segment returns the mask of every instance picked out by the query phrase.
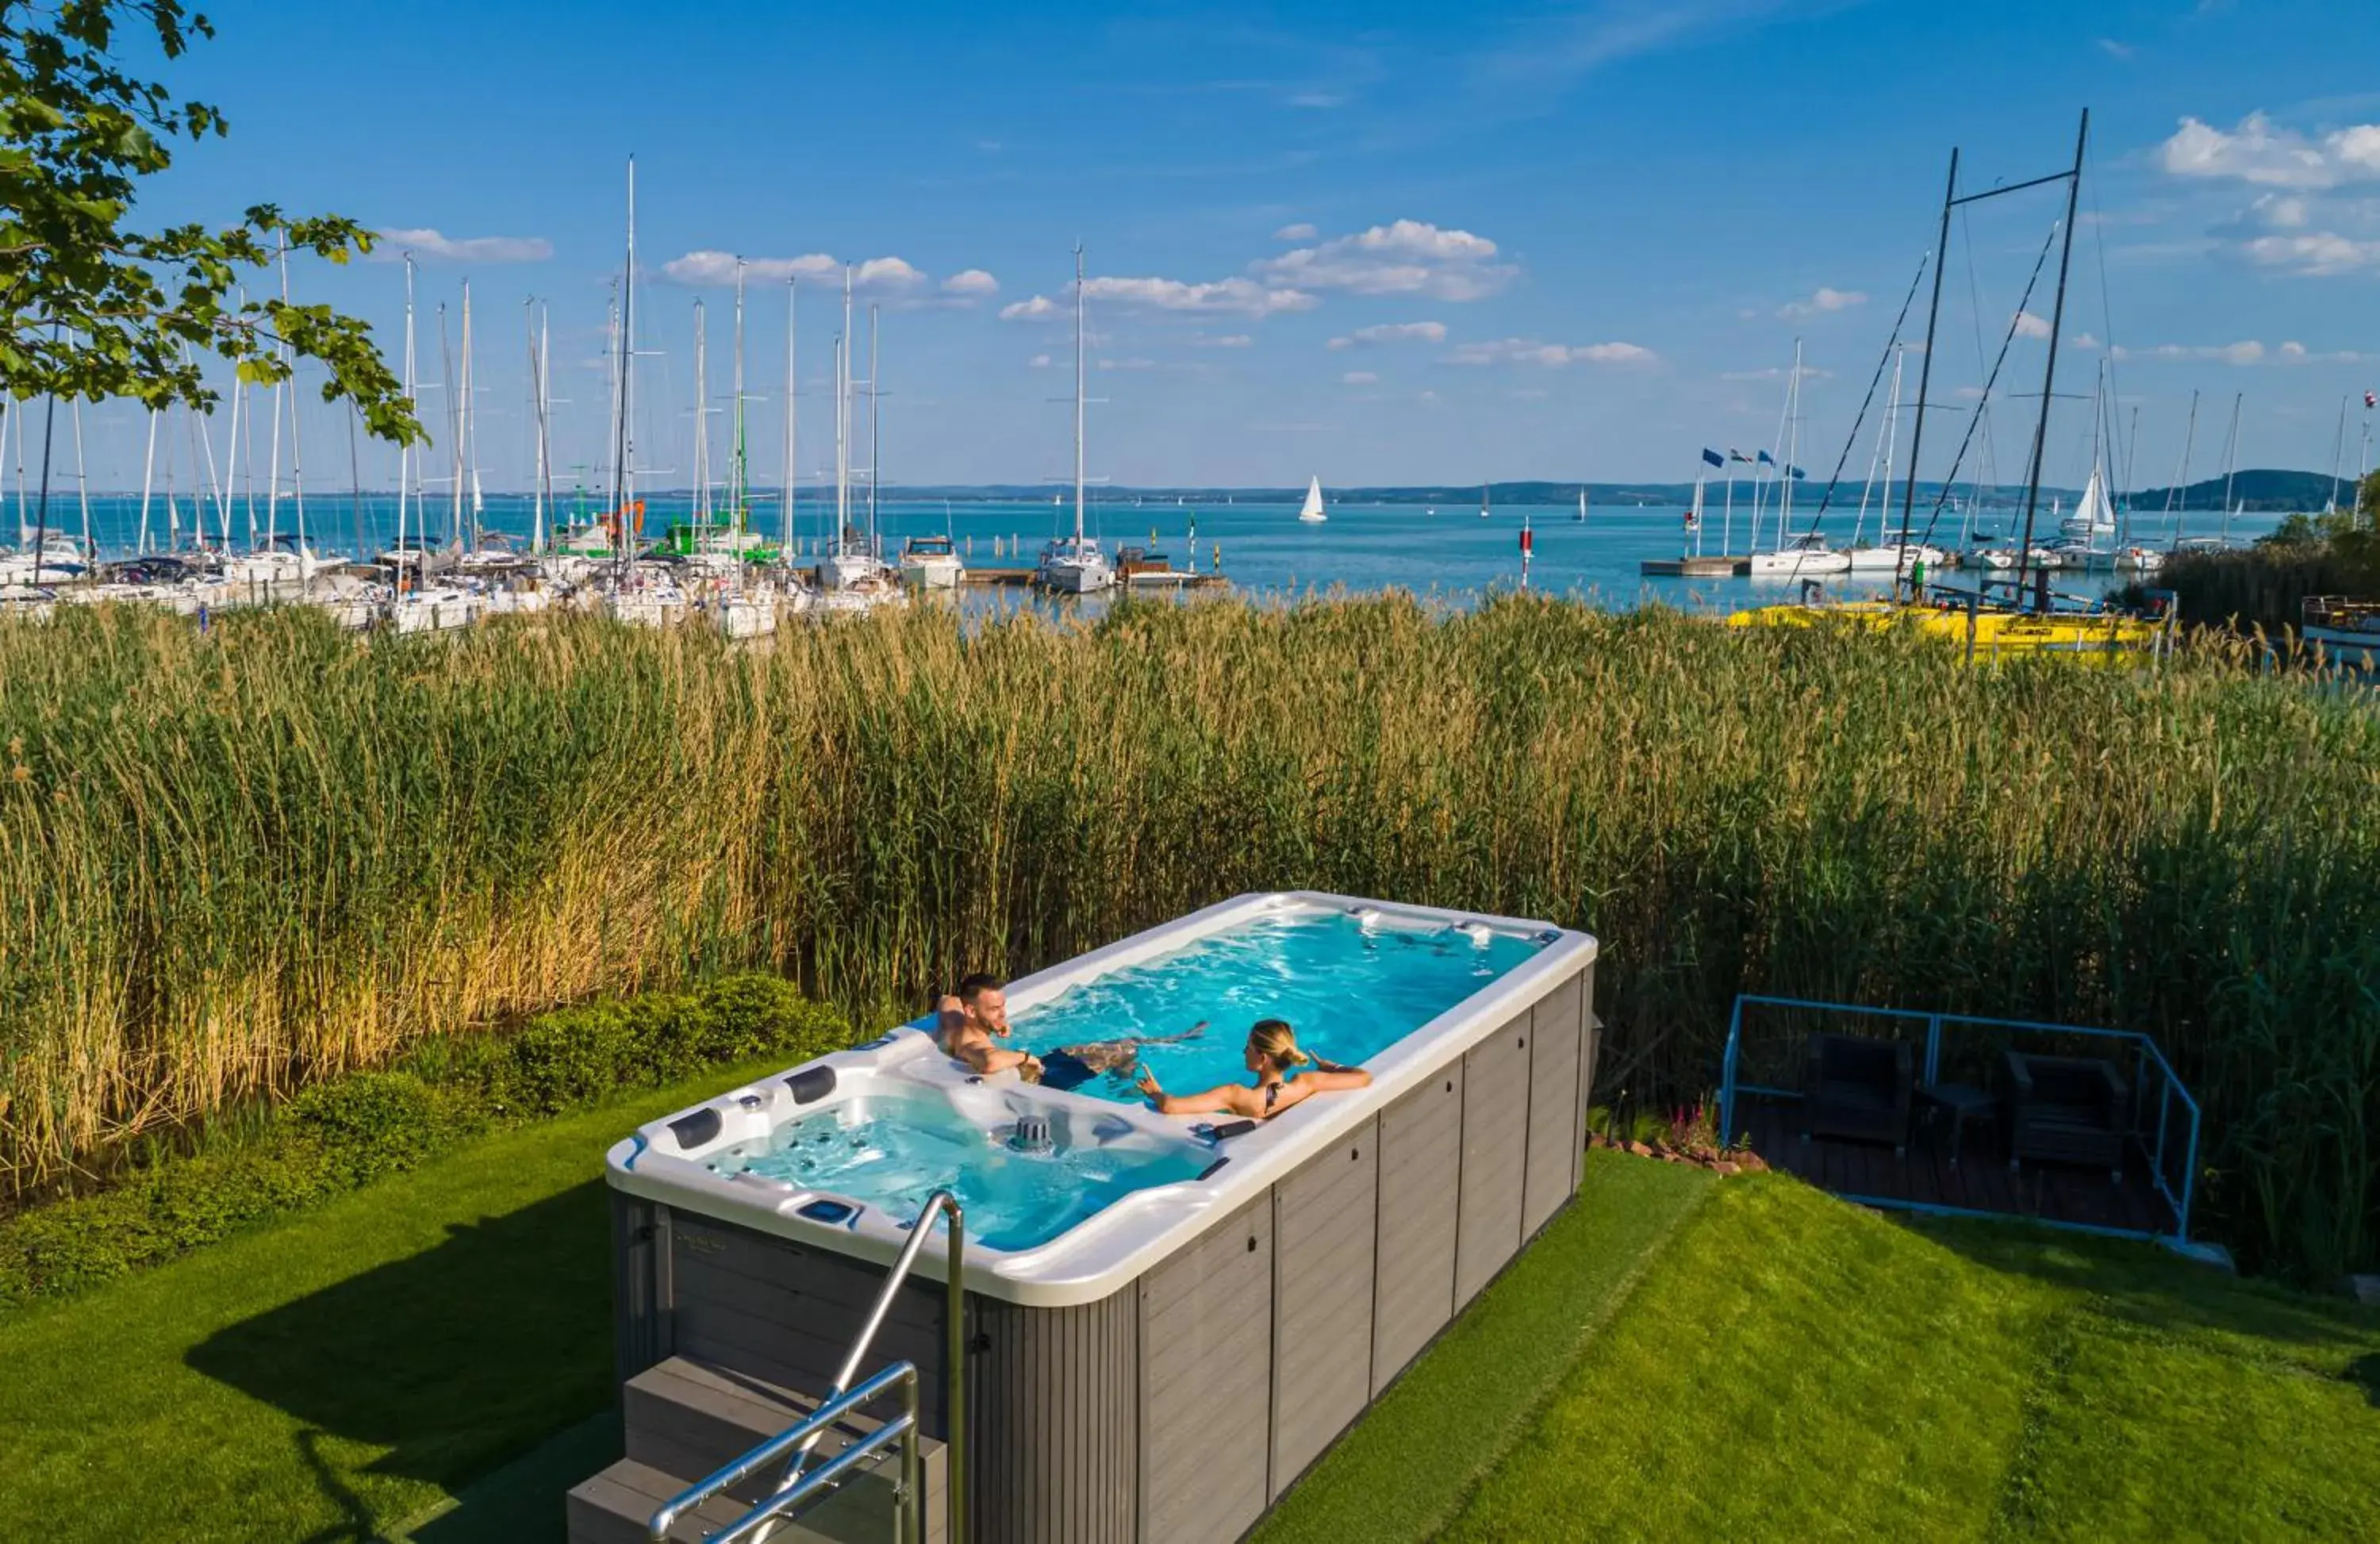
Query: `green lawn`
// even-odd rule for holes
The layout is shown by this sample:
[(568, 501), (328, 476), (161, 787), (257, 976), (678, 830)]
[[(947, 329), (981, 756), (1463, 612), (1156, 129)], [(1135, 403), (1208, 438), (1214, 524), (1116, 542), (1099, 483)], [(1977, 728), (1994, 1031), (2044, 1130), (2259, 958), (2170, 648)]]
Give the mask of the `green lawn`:
[(1703, 1170), (1629, 1159), (1601, 1150), (1590, 1152), (1582, 1200), (1566, 1210), (1267, 1518), (1251, 1544), (1342, 1544), (1345, 1541), (1423, 1538), (1455, 1513), (1469, 1491), (1524, 1432), (1529, 1418), (1633, 1287), (1648, 1260), (1719, 1184)]
[[(610, 1236), (601, 1171), (603, 1149), (632, 1126), (766, 1070), (754, 1066), (491, 1137), (414, 1172), (75, 1298), (0, 1317), (0, 1540), (153, 1538), (361, 1544), (605, 1408), (612, 1400)], [(583, 1475), (572, 1474), (553, 1489), (544, 1513), (558, 1528), (561, 1489)]]
[[(1581, 1197), (1266, 1520), (1260, 1544), (1557, 1538), (2380, 1538), (2380, 1313), (2230, 1279), (2144, 1247), (1985, 1224), (1912, 1225), (1842, 1205), (1782, 1177), (1732, 1178), (1595, 1152)], [(0, 1541), (151, 1538), (363, 1544), (428, 1517), (414, 1544), (553, 1538), (561, 1491), (616, 1450), (601, 1416), (611, 1402), (609, 1242), (600, 1152), (629, 1125), (739, 1080), (724, 1072), (691, 1085), (492, 1137), (411, 1173), (79, 1297), (0, 1318)]]
[[(1913, 1538), (2216, 1539), (2380, 1538), (2380, 1313), (2238, 1281), (2143, 1246), (1993, 1224), (1912, 1225), (1844, 1206), (1789, 1179), (1762, 1176), (1726, 1181), (1683, 1223), (1561, 1378), (1549, 1401), (1449, 1521), (1439, 1476), (1401, 1474), (1362, 1457), (1369, 1424), (1308, 1477), (1283, 1514), (1281, 1538), (1476, 1540)], [(1459, 1333), (1440, 1343), (1408, 1380), (1452, 1381), (1446, 1363), (1472, 1355)], [(1439, 1431), (1456, 1433), (1474, 1411), (1451, 1400), (1435, 1412)], [(1611, 1204), (1604, 1166), (1584, 1198), (1589, 1210)]]

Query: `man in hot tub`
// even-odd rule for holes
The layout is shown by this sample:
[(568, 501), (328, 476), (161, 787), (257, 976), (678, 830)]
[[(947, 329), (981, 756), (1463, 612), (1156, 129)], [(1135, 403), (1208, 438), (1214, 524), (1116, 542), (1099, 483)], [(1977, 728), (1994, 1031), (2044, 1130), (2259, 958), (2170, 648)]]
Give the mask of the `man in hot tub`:
[(937, 1042), (945, 1053), (984, 1076), (1014, 1068), (1023, 1081), (1038, 1082), (1043, 1071), (1041, 1063), (1028, 1052), (1003, 1049), (993, 1044), (994, 1037), (1004, 1038), (1010, 1034), (1003, 982), (995, 976), (978, 973), (962, 979), (955, 992), (937, 1000)]

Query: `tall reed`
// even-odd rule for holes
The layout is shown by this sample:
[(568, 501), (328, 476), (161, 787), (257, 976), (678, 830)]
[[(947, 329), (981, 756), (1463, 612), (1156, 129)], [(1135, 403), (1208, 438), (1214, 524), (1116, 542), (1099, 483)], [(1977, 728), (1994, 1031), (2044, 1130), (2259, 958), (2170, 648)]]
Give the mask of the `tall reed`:
[(387, 1055), (409, 1039), (583, 996), (749, 964), (783, 969), (857, 1013), (887, 1015), (968, 967), (1030, 968), (1236, 892), (1295, 884), (1556, 919), (1599, 934), (1609, 1085), (1661, 1100), (1709, 1087), (1731, 996), (1740, 989), (2120, 1025), (2154, 1031), (2211, 1107), (2210, 1215), (2252, 1259), (2313, 1274), (2374, 1259), (2380, 1234), (2380, 731), (2366, 699), (2256, 675), (2210, 650), (2140, 674), (2022, 661), (1979, 671), (1918, 638), (1722, 629), (1661, 611), (1612, 614), (1528, 597), (1450, 614), (1396, 597), (1289, 606), (1133, 607), (1093, 626), (1017, 617), (968, 629), (933, 612), (784, 633), (764, 650), (562, 618), (447, 638), (356, 643), (301, 614), (225, 617), (204, 637), (174, 619), (99, 609), (0, 633), (0, 1161), (13, 1187), (49, 1180), (129, 1136)]

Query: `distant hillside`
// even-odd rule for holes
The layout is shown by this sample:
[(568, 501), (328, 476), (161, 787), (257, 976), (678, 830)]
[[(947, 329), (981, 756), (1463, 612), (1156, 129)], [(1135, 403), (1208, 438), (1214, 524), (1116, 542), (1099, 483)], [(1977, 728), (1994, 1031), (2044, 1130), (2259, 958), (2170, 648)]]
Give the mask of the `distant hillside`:
[[(2231, 479), (2231, 502), (2252, 513), (2281, 513), (2322, 510), (2335, 496), (2342, 507), (2352, 503), (2355, 480), (2350, 473), (2334, 481), (2329, 475), (2308, 471), (2270, 469), (2242, 469)], [(2167, 508), (2169, 495), (2178, 509), (2216, 511), (2224, 507), (2225, 478), (2216, 477), (2177, 489), (2155, 488), (2130, 493), (2127, 502), (2133, 511), (2160, 512)]]

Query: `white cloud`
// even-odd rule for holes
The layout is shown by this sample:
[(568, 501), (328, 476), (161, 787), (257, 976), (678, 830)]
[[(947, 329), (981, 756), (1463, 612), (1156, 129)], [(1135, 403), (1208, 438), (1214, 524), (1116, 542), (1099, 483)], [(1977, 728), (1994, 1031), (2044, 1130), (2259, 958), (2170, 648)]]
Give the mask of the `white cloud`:
[(488, 237), (465, 238), (448, 237), (434, 228), (385, 228), (375, 231), (381, 244), (374, 255), (382, 261), (396, 261), (408, 253), (414, 257), (463, 262), (503, 263), (546, 261), (552, 256), (552, 243), (544, 237)]
[(1288, 100), (1291, 106), (1306, 109), (1330, 109), (1343, 105), (1347, 99), (1343, 94), (1326, 91), (1305, 91), (1292, 95)]
[(2085, 351), (2096, 351), (2101, 346), (2100, 341), (2092, 334), (2086, 331), (2073, 335), (2069, 341), (2070, 346)]
[(1425, 222), (1403, 219), (1257, 261), (1253, 269), (1276, 283), (1310, 288), (1339, 288), (1361, 295), (1427, 294), (1449, 301), (1477, 300), (1503, 290), (1520, 272), (1517, 265), (1494, 261), (1500, 251), (1495, 242), (1463, 230), (1445, 228)]
[(1053, 364), (1052, 356), (1047, 353), (1034, 355), (1027, 362), (1029, 367), (1038, 369), (1051, 368)]
[(2098, 47), (2112, 57), (2120, 60), (2130, 60), (2136, 52), (2134, 46), (2112, 38), (2102, 37), (2096, 40)]
[(1790, 302), (1779, 309), (1778, 314), (1780, 318), (1794, 320), (1851, 310), (1865, 303), (1868, 298), (1864, 292), (1837, 289), (1822, 286), (1805, 299)]
[[(673, 283), (691, 286), (725, 286), (734, 284), (740, 261), (747, 284), (782, 283), (791, 278), (808, 283), (839, 283), (845, 264), (829, 254), (812, 253), (791, 257), (739, 258), (737, 254), (713, 249), (695, 249), (663, 263), (661, 274)], [(880, 295), (903, 295), (925, 285), (928, 275), (897, 255), (867, 259), (852, 267), (854, 289)]]
[(1234, 334), (1208, 338), (1202, 338), (1196, 340), (1197, 346), (1222, 348), (1245, 348), (1253, 346), (1253, 336), (1245, 334)]
[[(1787, 367), (1772, 366), (1761, 369), (1724, 372), (1720, 375), (1719, 380), (1731, 383), (1783, 381), (1792, 373)], [(1803, 380), (1824, 380), (1832, 378), (1831, 371), (1805, 365), (1800, 368)]]
[(987, 297), (998, 293), (999, 286), (995, 276), (981, 269), (968, 269), (946, 277), (939, 287), (947, 295), (972, 298)]
[(2204, 362), (2242, 367), (2266, 365), (2297, 365), (2321, 363), (2358, 363), (2369, 361), (2373, 356), (2344, 350), (2318, 353), (2311, 351), (2301, 342), (2291, 339), (2271, 346), (2252, 338), (2222, 345), (2162, 345), (2142, 349), (2116, 348), (2110, 351), (2119, 361), (2147, 359), (2173, 362)]
[(1157, 360), (1145, 358), (1134, 358), (1117, 359), (1101, 358), (1097, 362), (1097, 368), (1105, 371), (1146, 371), (1159, 368)]
[(1311, 240), (1318, 235), (1317, 226), (1312, 224), (1300, 222), (1285, 225), (1274, 233), (1274, 239), (1285, 241)]
[(2380, 268), (2380, 200), (2321, 191), (2265, 191), (2234, 216), (2209, 231), (2217, 255), (2269, 271), (2298, 275), (2326, 276)]
[[(1232, 314), (1259, 318), (1280, 313), (1310, 310), (1319, 302), (1313, 296), (1293, 289), (1264, 285), (1237, 276), (1208, 283), (1191, 283), (1165, 278), (1099, 276), (1084, 281), (1084, 298), (1094, 304), (1108, 303), (1180, 312)], [(1065, 302), (1038, 296), (1005, 307), (999, 313), (1002, 320), (1046, 320), (1067, 314), (1071, 309)]]
[(898, 256), (867, 259), (856, 266), (853, 277), (855, 289), (907, 290), (922, 285), (927, 279), (923, 273)]
[(1325, 346), (1330, 349), (1341, 350), (1366, 345), (1376, 345), (1407, 341), (1436, 343), (1443, 342), (1448, 331), (1443, 323), (1432, 320), (1415, 322), (1375, 324), (1356, 329), (1350, 334), (1330, 338)]
[(2238, 244), (2236, 254), (2252, 264), (2303, 275), (2328, 276), (2369, 269), (2380, 270), (2380, 240), (2360, 239), (2328, 231), (2296, 235), (2265, 235)]
[(2051, 330), (2049, 322), (2041, 317), (2026, 311), (2021, 311), (2013, 317), (2015, 336), (2031, 339), (2045, 339), (2050, 335)]
[(2194, 117), (2185, 117), (2177, 131), (2159, 146), (2159, 163), (2169, 175), (2187, 177), (2233, 180), (2272, 188), (2319, 189), (2380, 177), (2380, 125), (2360, 125), (2331, 131), (2317, 139), (2273, 124), (2265, 114), (2251, 113), (2227, 132)]
[(1631, 343), (1614, 341), (1584, 346), (1566, 346), (1514, 337), (1499, 340), (1460, 344), (1446, 357), (1451, 363), (1478, 366), (1504, 363), (1532, 364), (1554, 369), (1574, 363), (1636, 365), (1658, 362), (1658, 356), (1651, 350)]
[(1366, 371), (1352, 371), (1343, 373), (1341, 379), (1342, 383), (1352, 385), (1366, 385), (1378, 383), (1378, 378), (1376, 372)]
[(1193, 283), (1156, 277), (1096, 277), (1086, 280), (1085, 296), (1092, 302), (1113, 302), (1174, 311), (1213, 311), (1258, 317), (1313, 309), (1318, 302), (1316, 298), (1291, 287), (1276, 287), (1236, 277), (1208, 283)]

